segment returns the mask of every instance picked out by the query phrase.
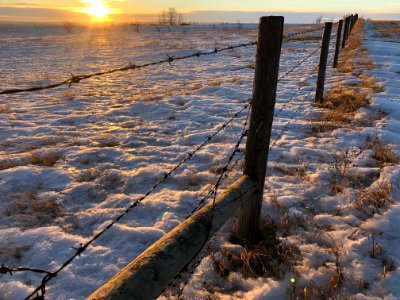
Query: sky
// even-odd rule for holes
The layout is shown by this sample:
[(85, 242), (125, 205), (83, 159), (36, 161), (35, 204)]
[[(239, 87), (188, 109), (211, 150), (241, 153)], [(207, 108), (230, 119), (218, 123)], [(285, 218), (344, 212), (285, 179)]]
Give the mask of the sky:
[[(234, 22), (255, 23), (261, 15), (284, 15), (289, 23), (302, 23), (310, 22), (321, 16), (327, 19), (339, 19), (345, 14), (358, 13), (366, 18), (381, 19), (400, 19), (400, 0), (292, 0), (198, 0), (194, 1), (182, 0), (167, 1), (163, 0), (65, 0), (61, 1), (47, 0), (0, 0), (0, 21), (53, 22), (63, 22), (67, 21), (76, 22), (105, 21), (155, 21), (159, 12), (172, 6), (183, 13), (187, 21), (200, 22)], [(87, 12), (89, 6), (100, 3), (108, 15), (104, 18), (97, 18)]]

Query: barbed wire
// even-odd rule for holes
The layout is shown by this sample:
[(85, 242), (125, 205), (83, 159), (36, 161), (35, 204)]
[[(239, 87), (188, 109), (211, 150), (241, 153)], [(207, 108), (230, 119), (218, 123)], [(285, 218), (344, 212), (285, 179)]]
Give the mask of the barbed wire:
[(324, 26), (321, 26), (317, 28), (304, 31), (297, 32), (284, 36), (284, 39), (287, 39), (297, 36), (307, 33), (310, 33), (322, 30), (323, 28), (324, 30)]
[[(80, 246), (75, 248), (76, 252), (54, 272), (51, 272), (39, 269), (22, 267), (16, 268), (10, 268), (3, 265), (0, 268), (0, 274), (12, 274), (12, 272), (32, 272), (46, 274), (43, 278), (41, 284), (25, 299), (32, 299), (31, 297), (35, 297), (34, 299), (43, 299), (46, 292), (46, 284), (54, 278), (76, 258), (80, 256), (88, 247), (124, 217), (145, 199), (162, 183), (168, 179), (171, 174), (188, 161), (201, 149), (230, 124), (245, 110), (252, 105), (249, 103), (244, 106), (227, 121), (220, 126), (214, 133), (207, 137), (205, 141), (199, 145), (175, 166), (162, 177), (141, 197), (134, 202), (120, 215), (112, 221), (101, 231), (84, 244), (80, 244)], [(198, 57), (204, 55), (209, 55), (224, 51), (241, 47), (245, 47), (257, 44), (257, 42), (243, 44), (216, 49), (211, 52), (199, 52), (189, 55), (177, 57), (169, 57), (167, 59), (156, 62), (139, 65), (134, 65), (130, 64), (129, 66), (102, 72), (99, 72), (87, 75), (75, 76), (58, 84), (21, 90), (16, 89), (0, 92), (0, 94), (8, 94), (48, 89), (67, 84), (78, 83), (82, 80), (97, 76), (116, 72), (143, 68), (167, 62), (171, 64), (174, 60), (180, 60), (192, 57)], [(248, 122), (249, 114), (248, 114), (242, 133), (236, 144), (232, 153), (229, 157), (227, 162), (216, 182), (205, 198), (200, 201), (198, 207), (192, 211), (191, 215), (203, 206), (205, 202), (213, 196), (214, 198), (213, 203), (215, 203), (217, 192), (221, 184), (229, 175), (241, 158), (236, 161), (230, 170), (229, 167), (235, 157), (236, 153), (240, 152), (240, 145), (247, 133), (246, 127)], [(321, 47), (319, 47), (293, 68), (287, 72), (280, 79), (280, 80), (292, 72), (316, 52)], [(289, 35), (289, 37), (301, 34), (300, 32)], [(316, 31), (320, 29), (313, 29), (315, 30), (301, 32), (301, 33)], [(288, 126), (294, 117), (294, 115), (287, 125)], [(281, 137), (284, 132), (279, 136)]]
[(274, 116), (275, 118), (279, 116), (279, 112), (280, 113), (291, 103), (293, 99), (295, 99), (298, 92), (302, 89), (308, 86), (304, 85), (312, 76), (317, 75), (313, 73), (318, 69), (318, 65), (316, 65), (312, 70), (310, 73), (308, 73), (307, 77), (301, 81), (300, 82), (298, 88), (294, 91), (289, 99), (283, 103), (283, 104), (278, 111), (274, 112)]
[[(236, 143), (225, 165), (224, 166), (220, 175), (213, 186), (209, 191), (207, 195), (200, 201), (198, 205), (191, 213), (187, 218), (191, 216), (205, 205), (207, 200), (213, 197), (213, 203), (210, 221), (210, 225), (208, 235), (208, 237), (200, 248), (198, 252), (194, 257), (199, 257), (193, 267), (190, 273), (185, 285), (180, 289), (177, 299), (181, 296), (186, 285), (193, 273), (192, 273), (195, 269), (200, 263), (204, 257), (205, 253), (203, 250), (208, 243), (209, 245), (212, 225), (214, 213), (215, 203), (218, 190), (221, 184), (228, 176), (239, 162), (243, 156), (243, 151), (240, 151), (240, 146), (244, 138), (248, 135), (247, 125), (249, 120), (250, 114), (250, 109), (249, 109), (246, 120), (243, 125), (242, 133), (240, 137)], [(172, 283), (177, 277), (181, 276), (184, 271), (193, 261), (192, 261), (184, 267), (183, 267), (181, 272), (173, 278)], [(229, 166), (238, 152), (242, 153), (238, 158), (229, 170)], [(203, 252), (201, 256), (198, 255)]]
[[(76, 76), (71, 73), (71, 77), (61, 82), (43, 86), (38, 86), (22, 89), (8, 89), (0, 91), (0, 95), (21, 93), (28, 92), (34, 92), (44, 90), (53, 89), (65, 85), (71, 86), (72, 84), (79, 83), (83, 80), (89, 79), (91, 78), (113, 73), (133, 70), (140, 69), (163, 64), (167, 63), (171, 65), (175, 61), (183, 60), (191, 58), (205, 56), (214, 55), (221, 52), (232, 50), (245, 47), (253, 46), (257, 45), (257, 41), (228, 46), (220, 48), (216, 47), (214, 50), (206, 51), (199, 51), (188, 55), (178, 56), (170, 56), (168, 54), (166, 59), (142, 64), (135, 64), (129, 63), (129, 65), (118, 68), (93, 73), (84, 75), (78, 75)], [(303, 34), (320, 30), (321, 28), (316, 29), (296, 32), (283, 37), (283, 39), (287, 39), (291, 37), (296, 36)]]
[(21, 267), (15, 268), (10, 268), (2, 264), (0, 267), (0, 274), (10, 274), (11, 276), (16, 272), (29, 272), (45, 274), (52, 274), (52, 273), (42, 269), (34, 268)]
[(282, 81), (284, 79), (289, 75), (295, 70), (299, 67), (303, 65), (303, 63), (309, 59), (311, 57), (319, 50), (321, 49), (321, 46), (319, 46), (309, 54), (303, 59), (297, 63), (294, 67), (291, 68), (281, 76), (278, 80), (278, 82)]
[[(46, 292), (46, 284), (71, 263), (75, 258), (80, 257), (83, 252), (95, 241), (99, 238), (113, 226), (117, 223), (152, 193), (159, 185), (167, 180), (173, 172), (174, 172), (180, 167), (192, 158), (194, 154), (195, 154), (207, 144), (218, 134), (228, 126), (235, 119), (244, 111), (250, 108), (251, 102), (245, 105), (229, 119), (225, 122), (219, 126), (219, 127), (213, 134), (209, 135), (205, 141), (197, 146), (196, 148), (187, 154), (187, 156), (171, 169), (167, 172), (141, 197), (132, 203), (126, 210), (107, 225), (104, 229), (99, 232), (88, 241), (84, 244), (80, 244), (80, 246), (74, 248), (76, 251), (74, 255), (73, 255), (59, 267), (56, 271), (52, 272), (44, 271), (47, 275), (43, 278), (42, 282), (26, 299), (33, 297), (36, 293), (37, 295), (35, 299), (42, 299), (39, 297), (43, 297)], [(26, 271), (31, 271), (34, 269), (25, 268)], [(248, 101), (252, 101), (249, 98)], [(38, 293), (42, 293), (39, 295)]]
[[(274, 140), (269, 149), (270, 151), (276, 146), (277, 142), (281, 139), (283, 135), (289, 128), (289, 126), (294, 119), (295, 116), (300, 112), (302, 105), (299, 105), (296, 110), (289, 119), (289, 120), (285, 125), (281, 131), (278, 135), (278, 137)], [(306, 95), (301, 98), (303, 98), (300, 104), (304, 104), (306, 100), (314, 90), (315, 89), (310, 89), (310, 90)], [(316, 86), (316, 82), (313, 86), (314, 87)]]

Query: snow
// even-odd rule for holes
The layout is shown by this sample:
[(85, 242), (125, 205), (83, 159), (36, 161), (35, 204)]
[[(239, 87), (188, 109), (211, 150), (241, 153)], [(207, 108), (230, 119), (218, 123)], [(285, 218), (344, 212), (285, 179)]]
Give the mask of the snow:
[[(25, 266), (54, 270), (75, 253), (74, 249), (105, 227), (151, 187), (160, 178), (242, 107), (251, 96), (255, 47), (247, 47), (208, 57), (201, 57), (159, 66), (95, 78), (67, 87), (30, 94), (0, 95), (0, 263), (10, 266)], [(315, 76), (307, 77), (320, 60), (317, 54), (280, 82), (272, 140), (277, 142), (270, 151), (262, 219), (278, 222), (278, 235), (284, 242), (297, 247), (302, 252), (295, 270), (287, 272), (283, 279), (245, 277), (239, 272), (231, 272), (225, 279), (217, 273), (212, 255), (207, 250), (181, 294), (186, 299), (203, 299), (211, 296), (217, 299), (284, 299), (299, 286), (324, 286), (335, 273), (335, 249), (340, 249), (340, 264), (346, 279), (339, 293), (360, 299), (399, 298), (400, 238), (395, 226), (400, 223), (398, 199), (400, 169), (398, 165), (379, 167), (371, 156), (372, 150), (363, 148), (370, 137), (378, 136), (387, 143), (399, 144), (399, 47), (378, 37), (371, 24), (367, 24), (369, 36), (364, 41), (378, 67), (369, 72), (384, 85), (384, 92), (373, 95), (372, 106), (362, 111), (367, 117), (381, 109), (388, 116), (374, 122), (372, 127), (344, 128), (316, 135), (311, 132), (312, 120), (317, 113), (312, 101)], [(187, 27), (159, 33), (148, 27), (137, 33), (126, 27), (97, 28), (90, 31), (79, 28), (71, 34), (63, 31), (62, 27), (25, 27), (2, 25), (0, 51), (5, 54), (0, 59), (0, 90), (64, 80), (71, 72), (75, 75), (123, 65), (165, 59), (166, 55), (180, 55), (256, 40), (256, 25), (246, 25), (241, 29), (228, 25)], [(122, 220), (114, 226), (48, 284), (46, 296), (50, 299), (84, 299), (158, 239), (185, 219), (218, 176), (240, 134), (246, 115), (244, 111), (239, 117)], [(342, 193), (332, 194), (329, 187), (335, 155), (339, 156), (348, 148), (353, 175), (369, 177), (374, 185), (382, 179), (392, 183), (395, 204), (367, 219), (351, 206), (360, 189), (349, 183)], [(42, 276), (31, 273), (15, 273), (11, 276), (1, 274), (0, 299), (20, 299), (26, 296), (41, 282)], [(280, 74), (284, 74), (319, 46), (320, 36), (318, 31), (311, 40), (284, 42)], [(221, 249), (236, 249), (229, 241), (228, 223), (208, 246), (221, 256)], [(350, 85), (358, 80), (356, 76), (338, 74), (328, 67), (328, 89), (340, 82)], [(377, 259), (370, 256), (372, 235), (381, 232), (377, 239), (383, 250)], [(383, 259), (393, 259), (396, 270), (381, 276)], [(240, 163), (222, 186), (221, 191), (241, 174)], [(300, 85), (304, 85), (296, 97), (287, 102)], [(363, 290), (362, 280), (370, 286)], [(296, 277), (296, 285), (290, 282), (291, 277)], [(300, 30), (296, 25), (288, 30)], [(276, 204), (271, 200), (276, 194)]]

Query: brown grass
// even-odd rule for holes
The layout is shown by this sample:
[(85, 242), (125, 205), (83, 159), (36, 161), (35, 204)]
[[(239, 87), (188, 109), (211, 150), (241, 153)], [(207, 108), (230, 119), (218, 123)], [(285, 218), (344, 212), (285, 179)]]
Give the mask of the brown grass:
[(290, 245), (286, 245), (276, 238), (275, 227), (271, 224), (265, 224), (260, 230), (261, 238), (258, 243), (245, 245), (238, 250), (222, 249), (222, 257), (218, 260), (214, 260), (217, 266), (217, 270), (222, 271), (221, 276), (227, 276), (230, 271), (239, 271), (246, 277), (250, 277), (271, 276), (277, 278), (282, 278), (287, 270), (291, 270), (292, 272), (295, 258), (300, 252), (296, 247)]
[(342, 51), (340, 54), (340, 59), (338, 65), (337, 70), (342, 73), (353, 73), (357, 67), (361, 67), (365, 69), (370, 70), (376, 67), (375, 63), (370, 59), (368, 57), (368, 49), (363, 46), (362, 39), (366, 37), (364, 31), (365, 21), (361, 19), (356, 23), (346, 43), (346, 47)]
[(357, 84), (357, 87), (370, 89), (375, 93), (383, 92), (384, 91), (383, 84), (379, 83), (375, 81), (374, 80), (372, 76), (362, 74), (358, 77), (362, 80), (361, 82)]
[(374, 21), (373, 24), (376, 30), (378, 30), (382, 37), (395, 41), (398, 41), (399, 39), (400, 26), (400, 22), (392, 21)]
[(0, 114), (8, 114), (12, 112), (11, 107), (8, 105), (0, 105)]
[(372, 157), (377, 160), (378, 164), (382, 167), (386, 165), (395, 165), (399, 163), (399, 158), (395, 150), (394, 146), (390, 145), (385, 145), (381, 140), (377, 138), (374, 142), (374, 145)]
[(5, 216), (10, 218), (11, 221), (16, 221), (22, 226), (26, 226), (30, 228), (36, 226), (40, 226), (44, 224), (48, 224), (51, 220), (57, 217), (61, 214), (60, 206), (56, 202), (56, 200), (51, 198), (47, 196), (40, 196), (37, 192), (31, 191), (24, 191), (13, 194), (10, 198), (9, 206), (5, 209), (4, 214)]
[(32, 151), (31, 154), (31, 163), (35, 165), (40, 165), (48, 167), (53, 167), (63, 156), (63, 154), (55, 152), (50, 152)]
[(65, 91), (67, 92), (63, 92), (61, 95), (61, 99), (63, 100), (72, 101), (75, 97), (75, 93), (71, 91)]
[(352, 123), (355, 113), (359, 108), (367, 106), (371, 103), (367, 98), (367, 94), (359, 91), (352, 87), (344, 86), (340, 86), (334, 88), (326, 94), (322, 103), (317, 104), (318, 107), (327, 109), (321, 114), (318, 120), (319, 123), (313, 127), (313, 132), (324, 132), (340, 128)]
[(382, 179), (381, 181), (368, 188), (363, 190), (359, 196), (354, 202), (354, 205), (356, 209), (370, 216), (376, 213), (380, 214), (382, 209), (387, 208), (389, 205), (394, 203), (392, 196), (392, 184)]
[(274, 164), (273, 168), (276, 170), (281, 172), (286, 175), (291, 176), (297, 179), (302, 180), (306, 179), (307, 177), (306, 173), (308, 166), (307, 164), (299, 165), (292, 165), (278, 164)]
[(16, 245), (18, 246), (10, 247), (0, 247), (0, 259), (1, 261), (5, 261), (9, 259), (15, 259), (19, 260), (22, 258), (22, 254), (25, 252), (29, 251), (32, 247), (32, 245)]
[(345, 152), (336, 154), (334, 156), (334, 161), (332, 165), (333, 166), (330, 166), (329, 170), (331, 174), (330, 184), (329, 185), (331, 189), (334, 193), (341, 193), (343, 190), (347, 181), (348, 172), (350, 167), (351, 161), (349, 156), (349, 152), (347, 149)]

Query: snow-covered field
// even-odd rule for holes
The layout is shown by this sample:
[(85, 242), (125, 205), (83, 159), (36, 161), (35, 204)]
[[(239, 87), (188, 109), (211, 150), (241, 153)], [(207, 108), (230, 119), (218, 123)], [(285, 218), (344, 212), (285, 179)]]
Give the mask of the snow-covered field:
[[(98, 77), (71, 86), (41, 92), (0, 96), (0, 262), (10, 267), (23, 266), (54, 270), (77, 251), (71, 247), (79, 247), (144, 194), (152, 185), (243, 106), (251, 96), (255, 46), (144, 69)], [(376, 136), (386, 143), (399, 144), (399, 77), (399, 44), (381, 39), (371, 24), (367, 24), (368, 36), (364, 42), (378, 66), (371, 71), (361, 67), (349, 74), (340, 74), (328, 68), (329, 87), (357, 83), (359, 72), (369, 73), (384, 84), (384, 92), (373, 95), (370, 107), (361, 109), (351, 126), (321, 133), (311, 131), (320, 109), (313, 106), (313, 94), (305, 98), (314, 87), (315, 76), (310, 76), (319, 61), (318, 52), (280, 82), (273, 133), (274, 147), (271, 151), (263, 212), (265, 222), (276, 224), (281, 242), (298, 248), (296, 263), (281, 280), (264, 277), (245, 277), (240, 271), (222, 275), (215, 270), (225, 252), (234, 246), (227, 242), (229, 225), (214, 239), (199, 266), (187, 275), (189, 281), (182, 292), (173, 287), (167, 293), (187, 299), (287, 299), (288, 295), (304, 297), (299, 291), (311, 295), (316, 289), (326, 289), (335, 277), (339, 266), (344, 279), (340, 282), (339, 295), (358, 295), (356, 299), (368, 297), (395, 299), (400, 297), (400, 243), (396, 226), (399, 222), (399, 207), (395, 204), (370, 216), (355, 209), (353, 203), (368, 187), (355, 180), (343, 180), (343, 191), (333, 194), (330, 185), (334, 172), (344, 164), (348, 170), (346, 177), (379, 186), (383, 180), (392, 184), (392, 197), (398, 202), (399, 165), (380, 165), (371, 157)], [(75, 75), (122, 66), (130, 62), (137, 64), (183, 54), (254, 41), (257, 33), (256, 25), (184, 28), (161, 33), (145, 29), (139, 33), (127, 27), (86, 30), (76, 28), (70, 34), (61, 27), (25, 27), (1, 25), (0, 90), (46, 84), (68, 78), (71, 72)], [(201, 196), (218, 177), (240, 134), (246, 115), (244, 111), (240, 116), (121, 221), (113, 227), (48, 284), (46, 296), (50, 299), (84, 299), (150, 245), (181, 222), (196, 207)], [(0, 299), (23, 299), (40, 283), (43, 276), (30, 273), (1, 274)], [(316, 32), (312, 38), (284, 41), (281, 62), (281, 76), (319, 47), (321, 32)], [(222, 189), (241, 174), (240, 163), (224, 183)], [(308, 29), (294, 26), (288, 32)]]

